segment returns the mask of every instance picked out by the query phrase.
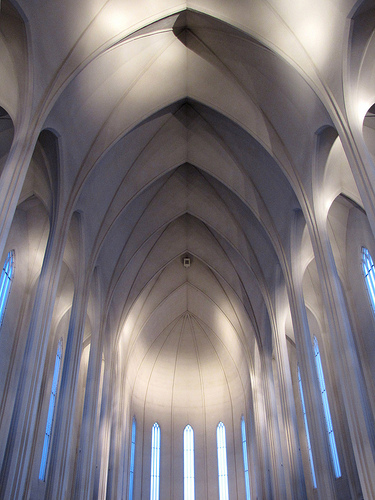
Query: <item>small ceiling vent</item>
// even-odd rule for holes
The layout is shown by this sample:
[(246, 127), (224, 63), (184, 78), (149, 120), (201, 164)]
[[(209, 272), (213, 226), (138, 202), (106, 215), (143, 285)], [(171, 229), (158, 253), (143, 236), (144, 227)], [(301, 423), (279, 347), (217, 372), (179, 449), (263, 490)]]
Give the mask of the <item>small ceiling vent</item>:
[(189, 268), (191, 264), (191, 260), (190, 257), (184, 257), (183, 260), (183, 264), (185, 268)]

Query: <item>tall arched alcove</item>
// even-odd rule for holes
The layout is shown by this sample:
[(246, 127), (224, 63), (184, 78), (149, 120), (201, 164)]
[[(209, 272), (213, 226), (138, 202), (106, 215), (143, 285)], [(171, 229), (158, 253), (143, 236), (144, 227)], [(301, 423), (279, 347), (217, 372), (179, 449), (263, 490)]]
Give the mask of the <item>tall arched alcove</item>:
[[(240, 432), (240, 421), (242, 413), (249, 416), (249, 410), (252, 406), (248, 393), (251, 389), (249, 364), (242, 341), (243, 333), (237, 331), (233, 323), (233, 311), (229, 312), (224, 304), (228, 299), (213, 272), (199, 258), (191, 257), (191, 266), (185, 269), (182, 256), (175, 259), (163, 270), (138, 299), (143, 303), (141, 309), (135, 305), (130, 314), (138, 314), (137, 318), (131, 319), (130, 346), (124, 366), (125, 391), (123, 397), (129, 410), (126, 414), (137, 418), (137, 442), (135, 488), (134, 495), (148, 497), (150, 475), (151, 427), (157, 420), (161, 430), (161, 497), (182, 498), (183, 470), (182, 433), (187, 424), (192, 425), (195, 433), (196, 486), (203, 498), (208, 498), (208, 492), (217, 491), (216, 426), (220, 420), (226, 424), (230, 491), (235, 496), (244, 494), (243, 472), (238, 471), (239, 465), (234, 456), (241, 445)], [(211, 296), (207, 295), (207, 289), (211, 290)]]
[(365, 281), (362, 263), (362, 247), (367, 248), (372, 256), (375, 251), (375, 241), (365, 211), (351, 200), (339, 195), (333, 203), (329, 213), (329, 219), (331, 231), (331, 237), (340, 242), (340, 253), (335, 252), (335, 259), (341, 272), (342, 279), (346, 280), (345, 297), (350, 315), (350, 319), (358, 355), (361, 361), (363, 371), (367, 385), (367, 393), (372, 406), (372, 411), (375, 415), (374, 387), (373, 382), (375, 373), (373, 352), (375, 348), (373, 331), (375, 319)]
[(14, 250), (14, 272), (8, 301), (0, 331), (0, 360), (1, 380), (0, 384), (1, 404), (0, 417), (2, 425), (7, 428), (10, 424), (18, 378), (21, 370), (23, 356), (25, 348), (28, 328), (34, 302), (37, 284), (40, 273), (49, 231), (49, 218), (42, 201), (35, 196), (31, 196), (17, 206), (2, 258), (2, 266), (9, 251)]
[[(306, 268), (303, 283), (303, 292), (306, 305), (309, 328), (312, 342), (315, 336), (318, 341), (327, 392), (342, 474), (340, 478), (336, 480), (336, 487), (343, 498), (349, 489), (360, 491), (359, 480), (354, 458), (353, 449), (346, 438), (349, 432), (348, 422), (345, 413), (339, 410), (344, 405), (341, 384), (337, 371), (332, 369), (331, 361), (341, 355), (335, 349), (326, 315), (323, 296), (317, 266), (314, 258)], [(358, 238), (352, 239), (354, 234), (349, 235), (350, 213), (364, 216), (369, 230), (368, 222), (363, 210), (359, 205), (345, 194), (339, 194), (330, 205), (326, 219), (326, 228), (337, 274), (336, 278), (343, 293), (344, 306), (348, 310), (353, 336), (357, 336), (355, 321), (355, 313), (350, 302), (350, 291), (362, 277), (352, 272), (348, 262), (353, 261), (353, 245), (358, 246)], [(328, 157), (326, 175), (328, 180), (332, 174), (329, 169), (334, 168), (335, 163), (331, 155)], [(340, 189), (340, 182), (332, 183), (332, 195)], [(352, 184), (346, 184), (349, 193)], [(353, 356), (357, 356), (360, 352), (353, 352)], [(360, 260), (357, 266), (360, 270)]]

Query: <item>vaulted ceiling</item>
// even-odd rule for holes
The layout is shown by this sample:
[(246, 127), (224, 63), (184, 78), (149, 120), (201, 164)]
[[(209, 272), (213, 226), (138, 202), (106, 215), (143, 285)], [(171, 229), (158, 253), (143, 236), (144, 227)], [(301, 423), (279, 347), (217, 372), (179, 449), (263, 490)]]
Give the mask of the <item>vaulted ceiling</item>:
[[(317, 131), (334, 126), (336, 113), (343, 110), (342, 62), (347, 53), (348, 26), (354, 3), (349, 1), (313, 2), (223, 1), (74, 1), (54, 2), (18, 0), (19, 13), (5, 0), (2, 5), (4, 37), (11, 24), (13, 44), (2, 47), (1, 72), (12, 76), (10, 84), (5, 84), (2, 105), (12, 118), (16, 133), (26, 127), (39, 137), (34, 163), (51, 162), (51, 149), (40, 130), (47, 129), (57, 136), (59, 166), (50, 167), (49, 181), (56, 194), (54, 204), (46, 199), (44, 204), (57, 213), (82, 213), (84, 268), (89, 275), (96, 266), (99, 270), (103, 317), (107, 318), (110, 337), (126, 344), (126, 355), (138, 360), (129, 369), (141, 385), (135, 371), (144, 372), (148, 383), (162, 388), (166, 367), (180, 360), (181, 370), (188, 361), (197, 368), (191, 376), (205, 387), (201, 364), (209, 357), (220, 384), (224, 373), (229, 381), (233, 369), (246, 385), (244, 359), (256, 341), (269, 346), (275, 292), (290, 263), (290, 222), (295, 211), (308, 212), (313, 202), (313, 163)], [(347, 190), (357, 193), (353, 180), (344, 163), (343, 171)], [(190, 268), (183, 267), (183, 257), (191, 258)], [(3, 136), (10, 133), (4, 121)]]

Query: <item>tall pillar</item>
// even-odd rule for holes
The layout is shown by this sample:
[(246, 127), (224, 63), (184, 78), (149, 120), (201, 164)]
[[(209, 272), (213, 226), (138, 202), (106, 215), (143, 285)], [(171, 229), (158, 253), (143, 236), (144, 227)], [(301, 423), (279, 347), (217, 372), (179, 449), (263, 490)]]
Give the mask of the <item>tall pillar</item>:
[(46, 498), (70, 499), (71, 484), (70, 469), (69, 464), (74, 461), (76, 449), (76, 443), (72, 441), (73, 429), (75, 421), (75, 410), (78, 396), (79, 372), (82, 353), (83, 338), (89, 287), (83, 285), (83, 276), (76, 285), (71, 312), (60, 385), (59, 396), (56, 408), (53, 440), (51, 446), (48, 474), (46, 480)]
[(287, 498), (286, 486), (283, 468), (283, 460), (281, 448), (277, 408), (273, 381), (272, 358), (269, 353), (265, 352), (262, 355), (262, 373), (266, 412), (267, 417), (268, 443), (272, 468), (271, 472), (272, 476), (272, 497), (282, 500)]
[(79, 454), (77, 463), (76, 478), (74, 490), (74, 499), (81, 500), (91, 500), (93, 493), (95, 473), (95, 465), (99, 420), (100, 400), (102, 392), (102, 382), (103, 372), (102, 368), (103, 354), (103, 339), (102, 330), (96, 325), (91, 336), (91, 343), (84, 404), (81, 431), (79, 445)]
[(52, 225), (47, 245), (44, 260), (38, 284), (28, 332), (24, 356), (18, 384), (5, 453), (0, 475), (0, 498), (22, 498), (28, 490), (32, 465), (30, 458), (33, 452), (35, 433), (37, 426), (38, 408), (52, 315), (62, 262), (63, 254), (66, 238), (66, 227), (57, 221)]
[(111, 432), (113, 387), (115, 380), (115, 373), (112, 361), (112, 349), (109, 349), (108, 356), (107, 356), (104, 370), (103, 393), (100, 416), (98, 439), (98, 443), (96, 463), (95, 473), (94, 492), (93, 498), (100, 500), (105, 500), (106, 496), (110, 442)]
[(284, 332), (277, 329), (274, 334), (274, 347), (276, 367), (281, 404), (282, 419), (285, 431), (286, 443), (286, 450), (288, 463), (287, 465), (284, 459), (284, 471), (288, 465), (290, 482), (291, 495), (294, 500), (302, 500), (307, 498), (306, 493), (302, 460), (299, 443), (298, 432), (298, 426), (294, 402), (292, 382), (286, 342), (286, 337)]
[(128, 439), (129, 411), (126, 409), (124, 393), (124, 377), (120, 376), (121, 371), (118, 353), (112, 353), (112, 361), (114, 374), (114, 378), (120, 381), (112, 389), (112, 396), (111, 419), (110, 426), (111, 426), (108, 463), (107, 492), (107, 499), (114, 500), (118, 498), (126, 498), (126, 491), (128, 476), (128, 471), (126, 467), (127, 462), (126, 457), (126, 448), (128, 444)]
[(299, 363), (309, 430), (317, 485), (317, 497), (323, 500), (336, 499), (333, 471), (330, 456), (328, 438), (325, 425), (325, 420), (319, 384), (314, 357), (312, 341), (309, 329), (302, 287), (302, 272), (300, 260), (300, 240), (304, 223), (302, 213), (296, 213), (292, 229), (291, 261), (292, 271), (287, 283), (293, 325), (296, 341), (297, 358)]
[(315, 222), (310, 220), (309, 227), (323, 295), (323, 300), (330, 330), (331, 344), (343, 398), (360, 481), (364, 498), (368, 500), (375, 498), (375, 433), (374, 420), (369, 403), (360, 363), (357, 353), (345, 302), (328, 235), (324, 222), (320, 219)]
[(267, 431), (265, 423), (267, 422), (267, 415), (265, 409), (265, 402), (263, 386), (261, 355), (258, 350), (254, 356), (254, 375), (252, 379), (252, 393), (254, 412), (254, 422), (255, 438), (257, 446), (257, 452), (256, 454), (258, 459), (257, 464), (259, 472), (256, 478), (256, 494), (258, 498), (273, 498), (271, 471), (271, 461), (269, 452)]

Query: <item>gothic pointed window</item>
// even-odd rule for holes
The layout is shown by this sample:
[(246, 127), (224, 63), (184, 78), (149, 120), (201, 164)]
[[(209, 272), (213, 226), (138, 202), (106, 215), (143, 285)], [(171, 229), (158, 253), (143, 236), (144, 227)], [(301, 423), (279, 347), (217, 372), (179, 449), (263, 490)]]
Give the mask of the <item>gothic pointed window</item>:
[(160, 480), (160, 427), (156, 422), (152, 428), (151, 458), (151, 470), (150, 493), (150, 500), (159, 500)]
[(136, 421), (135, 417), (133, 417), (132, 424), (131, 446), (130, 466), (129, 473), (129, 500), (133, 500), (134, 478), (135, 455), (136, 425)]
[(302, 384), (300, 370), (299, 365), (297, 369), (298, 373), (298, 379), (300, 395), (302, 410), (305, 430), (307, 443), (308, 452), (310, 465), (311, 477), (312, 475), (313, 488), (317, 488), (316, 478), (312, 453), (311, 444), (308, 425), (304, 397)]
[(46, 428), (43, 448), (39, 474), (39, 479), (45, 482), (46, 471), (47, 467), (47, 463), (51, 441), (52, 435), (52, 428), (53, 424), (56, 401), (58, 386), (60, 375), (61, 362), (62, 354), (62, 339), (60, 339), (57, 349), (53, 378), (50, 398), (48, 411)]
[(326, 426), (327, 431), (329, 439), (330, 452), (336, 478), (341, 477), (341, 472), (335, 439), (331, 417), (328, 399), (326, 389), (324, 376), (318, 342), (315, 336), (314, 338), (314, 349), (315, 359), (322, 399), (325, 418)]
[(246, 429), (246, 425), (245, 420), (243, 415), (241, 418), (241, 428), (242, 440), (243, 454), (244, 468), (245, 482), (246, 500), (250, 500), (250, 487), (249, 474), (248, 459), (247, 450)]
[(217, 447), (218, 469), (219, 493), (219, 500), (228, 500), (229, 498), (228, 479), (227, 460), (226, 437), (226, 433), (224, 423), (220, 422), (217, 427)]
[(183, 436), (184, 458), (184, 500), (194, 500), (195, 496), (195, 483), (194, 466), (194, 432), (191, 426), (187, 425), (184, 430)]
[(373, 260), (370, 253), (366, 247), (362, 247), (362, 267), (365, 281), (368, 293), (369, 298), (372, 308), (375, 314), (375, 270)]
[(8, 253), (4, 263), (3, 268), (0, 279), (0, 327), (2, 324), (3, 320), (8, 298), (9, 296), (12, 281), (13, 277), (14, 265), (14, 249)]

